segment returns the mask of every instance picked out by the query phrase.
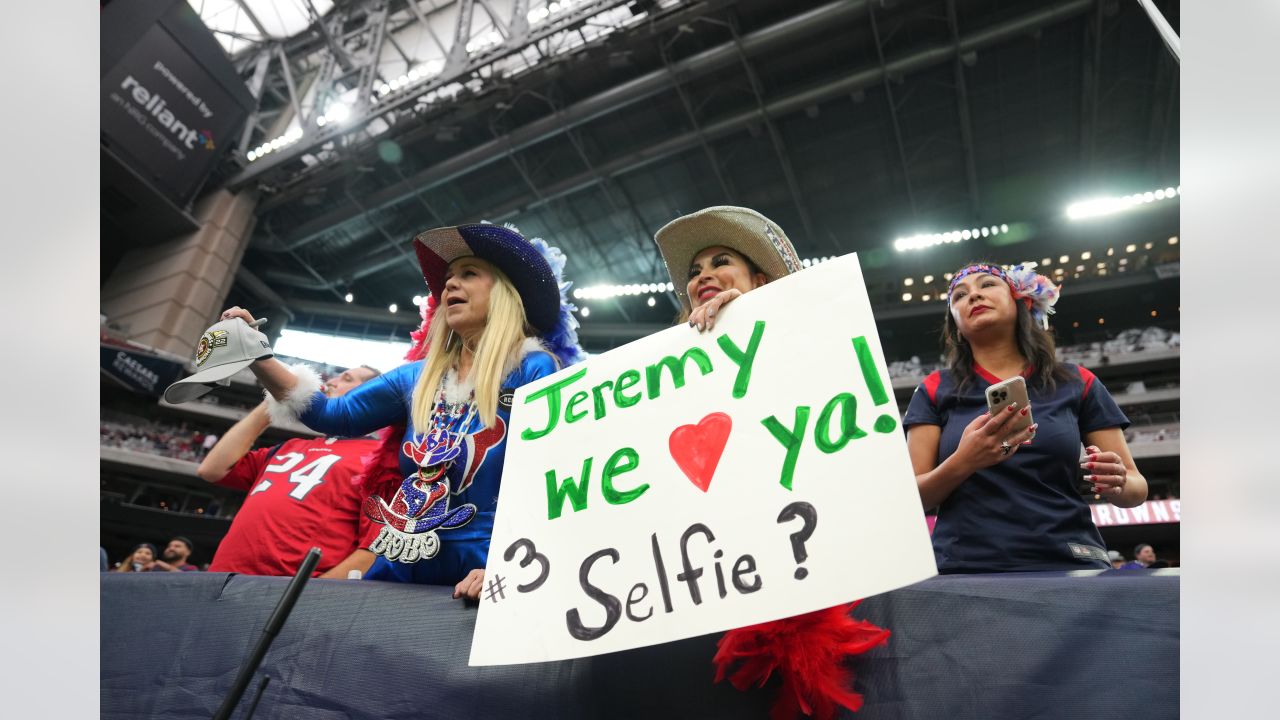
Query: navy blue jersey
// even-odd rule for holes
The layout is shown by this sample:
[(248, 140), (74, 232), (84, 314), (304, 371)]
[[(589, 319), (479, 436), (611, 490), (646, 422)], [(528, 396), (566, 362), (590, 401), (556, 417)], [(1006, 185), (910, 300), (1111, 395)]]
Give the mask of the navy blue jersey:
[[(938, 568), (941, 573), (992, 572), (1109, 568), (1103, 542), (1084, 499), (1077, 490), (1083, 435), (1104, 428), (1126, 428), (1130, 423), (1104, 386), (1087, 368), (1063, 363), (1072, 380), (1058, 382), (1055, 391), (1027, 385), (1037, 433), (1031, 445), (1019, 447), (1012, 456), (965, 479), (940, 506), (932, 539)], [(985, 390), (1001, 380), (975, 364), (976, 379), (961, 391), (947, 371), (934, 371), (917, 387), (904, 418), (904, 427), (928, 423), (942, 427), (937, 460), (939, 464), (957, 450), (964, 428), (987, 409)]]
[[(449, 472), (450, 506), (473, 504), (476, 510), (474, 517), (463, 526), (440, 531), (440, 551), (436, 556), (413, 563), (391, 562), (379, 556), (365, 577), (431, 584), (453, 584), (461, 580), (471, 569), (485, 568), (504, 462), (510, 406), (499, 402), (496, 427), (485, 430), (477, 414), (469, 416), (461, 456), (453, 462)], [(419, 470), (419, 463), (408, 454), (413, 446), (420, 445), (424, 435), (413, 427), (411, 411), (413, 390), (423, 369), (424, 361), (404, 365), (362, 384), (341, 397), (329, 398), (318, 392), (300, 420), (314, 430), (337, 436), (360, 436), (382, 427), (403, 421), (407, 425), (399, 461), (402, 476), (414, 476)], [(535, 351), (524, 355), (520, 365), (504, 379), (500, 395), (508, 397), (518, 387), (557, 371), (556, 361), (547, 352)]]

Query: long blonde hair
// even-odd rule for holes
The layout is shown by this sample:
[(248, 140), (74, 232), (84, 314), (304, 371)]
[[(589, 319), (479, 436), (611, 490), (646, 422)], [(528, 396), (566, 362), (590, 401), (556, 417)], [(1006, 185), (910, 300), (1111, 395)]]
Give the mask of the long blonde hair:
[[(528, 335), (526, 315), (520, 297), (508, 278), (498, 269), (485, 261), (484, 266), (493, 274), (495, 281), (490, 291), (488, 313), (485, 325), (476, 347), (469, 378), (474, 380), (476, 412), (487, 429), (496, 426), (498, 399), (502, 381), (519, 361), (523, 343)], [(457, 366), (462, 352), (462, 339), (448, 327), (444, 312), (436, 312), (429, 328), (425, 363), (412, 397), (412, 421), (415, 428), (424, 431), (429, 427), (441, 383), (448, 370)]]

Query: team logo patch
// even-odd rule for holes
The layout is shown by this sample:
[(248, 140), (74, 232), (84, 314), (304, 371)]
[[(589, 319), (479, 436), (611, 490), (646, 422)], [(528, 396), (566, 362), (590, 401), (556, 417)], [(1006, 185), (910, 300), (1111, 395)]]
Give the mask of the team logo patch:
[(419, 471), (406, 477), (389, 501), (377, 495), (366, 498), (362, 511), (372, 520), (384, 526), (368, 549), (390, 561), (411, 563), (432, 558), (440, 551), (441, 539), (437, 531), (460, 528), (470, 522), (479, 511), (473, 503), (466, 503), (451, 507), (450, 499), (469, 488), (477, 472), (493, 450), (506, 438), (506, 423), (499, 415), (495, 428), (483, 428), (474, 433), (452, 433), (442, 429), (433, 430), (420, 440), (403, 442), (402, 452), (419, 466)]
[(449, 483), (445, 474), (448, 466), (436, 466), (434, 475), (427, 476), (426, 472), (408, 475), (389, 503), (378, 495), (366, 498), (363, 510), (370, 519), (384, 526), (369, 547), (370, 551), (391, 561), (410, 563), (434, 557), (439, 551), (441, 543), (436, 530), (448, 530), (464, 526), (476, 515), (477, 507), (469, 503), (450, 509), (449, 504)]
[(227, 346), (229, 341), (227, 331), (223, 330), (213, 330), (203, 334), (198, 343), (196, 351), (196, 365), (201, 366), (208, 359), (214, 348)]

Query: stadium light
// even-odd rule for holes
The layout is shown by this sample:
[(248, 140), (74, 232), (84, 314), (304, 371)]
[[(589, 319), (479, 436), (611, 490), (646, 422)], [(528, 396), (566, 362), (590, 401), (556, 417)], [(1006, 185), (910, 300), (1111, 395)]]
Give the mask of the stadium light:
[(253, 162), (274, 151), (298, 141), (303, 137), (303, 132), (301, 127), (293, 127), (281, 136), (268, 141), (263, 142), (260, 146), (251, 150), (246, 153), (246, 158), (249, 162)]
[(980, 237), (992, 237), (1009, 231), (1007, 224), (957, 230), (940, 233), (923, 233), (907, 237), (900, 237), (894, 240), (894, 248), (899, 251), (916, 250), (943, 244), (953, 243)]
[(394, 314), (398, 311), (398, 307), (396, 303), (391, 303), (388, 307), (389, 312)]
[(354, 298), (353, 293), (349, 292), (345, 294), (344, 298), (345, 302), (349, 303), (353, 302)]
[(1072, 220), (1081, 220), (1105, 216), (1126, 211), (1141, 205), (1174, 198), (1180, 196), (1180, 186), (1175, 186), (1152, 191), (1147, 191), (1119, 197), (1103, 197), (1093, 198), (1076, 202), (1069, 205), (1066, 210), (1067, 217)]

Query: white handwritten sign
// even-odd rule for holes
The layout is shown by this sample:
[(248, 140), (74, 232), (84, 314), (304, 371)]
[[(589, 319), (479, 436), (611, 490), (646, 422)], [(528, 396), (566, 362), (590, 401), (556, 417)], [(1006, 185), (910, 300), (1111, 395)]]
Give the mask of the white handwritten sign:
[(936, 575), (930, 541), (858, 260), (852, 254), (787, 277), (738, 298), (722, 312), (711, 334), (678, 325), (525, 386), (515, 394), (503, 481), (471, 656), (472, 666), (568, 659), (661, 643), (809, 612), (894, 589)]

